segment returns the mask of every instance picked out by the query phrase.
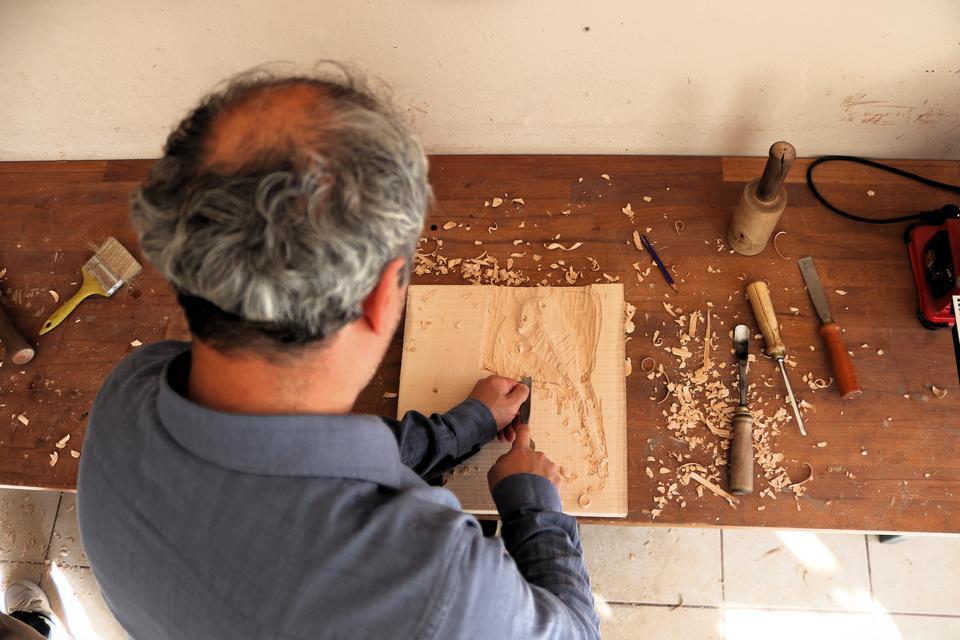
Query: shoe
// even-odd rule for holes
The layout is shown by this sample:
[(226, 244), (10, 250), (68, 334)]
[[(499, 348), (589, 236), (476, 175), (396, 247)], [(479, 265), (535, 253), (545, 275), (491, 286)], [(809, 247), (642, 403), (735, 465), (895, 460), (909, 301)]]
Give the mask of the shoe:
[(39, 614), (52, 621), (55, 617), (47, 597), (41, 588), (33, 582), (26, 580), (18, 580), (9, 584), (4, 594), (5, 608), (8, 613), (19, 611)]

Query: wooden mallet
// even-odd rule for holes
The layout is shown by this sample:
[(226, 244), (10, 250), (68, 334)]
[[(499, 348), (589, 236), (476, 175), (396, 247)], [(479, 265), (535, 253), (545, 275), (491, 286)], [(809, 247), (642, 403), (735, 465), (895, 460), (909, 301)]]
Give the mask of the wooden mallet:
[(8, 357), (14, 364), (21, 365), (25, 364), (31, 361), (35, 354), (34, 350), (19, 333), (12, 323), (10, 319), (0, 306), (0, 341), (5, 349)]

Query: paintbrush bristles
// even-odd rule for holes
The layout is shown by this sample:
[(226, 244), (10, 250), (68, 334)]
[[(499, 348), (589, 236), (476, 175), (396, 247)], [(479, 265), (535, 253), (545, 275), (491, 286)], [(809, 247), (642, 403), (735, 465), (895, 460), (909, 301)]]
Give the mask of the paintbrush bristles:
[(141, 272), (142, 268), (140, 264), (126, 248), (114, 237), (108, 237), (96, 252), (106, 266), (123, 282), (128, 282)]

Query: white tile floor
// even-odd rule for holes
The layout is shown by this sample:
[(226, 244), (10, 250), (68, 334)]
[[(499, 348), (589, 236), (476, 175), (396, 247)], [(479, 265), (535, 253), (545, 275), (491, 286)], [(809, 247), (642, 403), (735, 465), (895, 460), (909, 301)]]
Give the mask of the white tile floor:
[[(646, 528), (584, 525), (581, 530), (604, 637), (610, 640), (770, 640), (956, 640), (960, 635), (960, 537), (913, 537), (896, 544), (878, 544), (873, 536), (774, 531)], [(73, 495), (0, 489), (0, 588), (13, 579), (25, 578), (40, 582), (51, 598), (54, 608), (76, 640), (112, 640), (126, 637), (104, 605), (81, 547), (76, 521), (76, 501)]]

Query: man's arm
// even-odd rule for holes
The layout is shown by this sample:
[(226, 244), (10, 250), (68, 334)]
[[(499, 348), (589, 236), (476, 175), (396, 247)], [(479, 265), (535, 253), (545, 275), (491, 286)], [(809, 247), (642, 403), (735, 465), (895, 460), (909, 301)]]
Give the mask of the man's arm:
[(559, 493), (551, 481), (541, 476), (526, 473), (512, 475), (497, 483), (493, 495), (502, 519), (502, 539), (510, 556), (503, 553), (503, 547), (493, 539), (485, 538), (475, 526), (464, 533), (462, 556), (454, 560), (457, 573), (452, 601), (435, 637), (520, 638), (535, 640), (560, 639), (599, 639), (599, 621), (595, 611), (576, 521), (561, 512)]
[[(479, 451), (480, 447), (491, 440), (501, 431), (506, 433), (521, 404), (528, 396), (529, 390), (517, 381), (497, 376), (489, 376), (476, 384), (469, 397), (462, 403), (447, 413), (427, 416), (415, 411), (407, 412), (401, 420), (382, 418), (398, 440), (402, 462), (425, 479), (447, 471)], [(512, 433), (506, 436), (511, 439)]]
[(470, 398), (447, 413), (427, 416), (415, 411), (409, 411), (399, 420), (383, 417), (384, 421), (393, 432), (398, 442), (402, 462), (422, 477), (427, 478), (445, 472), (477, 452), (482, 445), (494, 438), (497, 432), (497, 425), (490, 411), (480, 400)]

